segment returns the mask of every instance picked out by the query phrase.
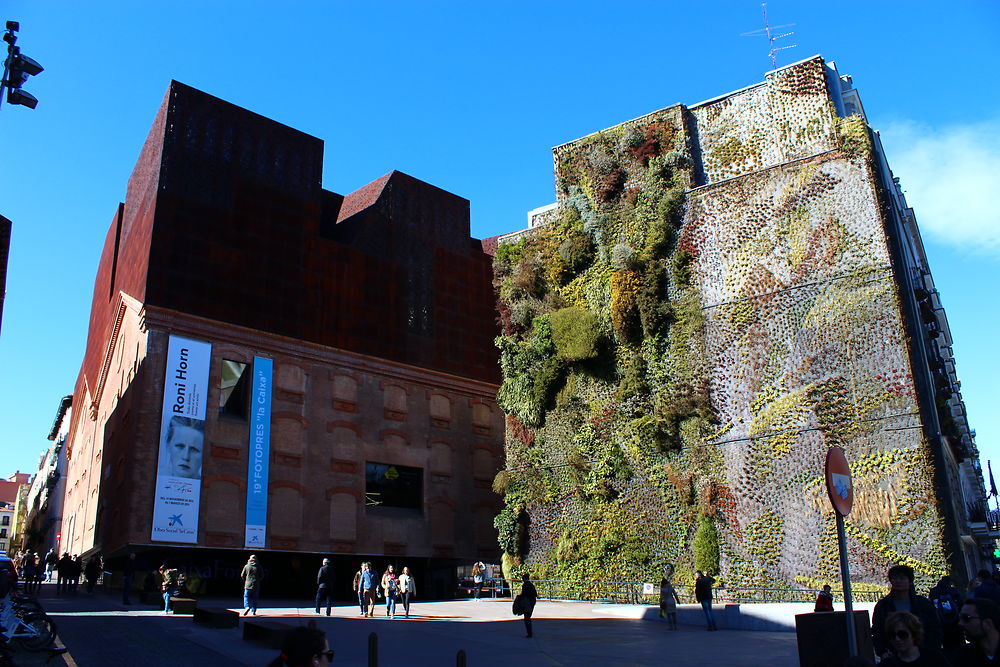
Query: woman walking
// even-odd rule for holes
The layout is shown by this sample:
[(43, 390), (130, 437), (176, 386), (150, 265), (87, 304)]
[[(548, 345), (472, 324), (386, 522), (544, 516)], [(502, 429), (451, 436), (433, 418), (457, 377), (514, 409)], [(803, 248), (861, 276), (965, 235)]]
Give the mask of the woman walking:
[(677, 630), (676, 609), (679, 602), (679, 598), (677, 593), (668, 579), (664, 576), (661, 580), (659, 602), (660, 600), (660, 618), (666, 617), (668, 624), (669, 630)]
[(248, 560), (241, 573), (241, 577), (244, 579), (244, 616), (251, 612), (255, 615), (257, 614), (257, 605), (259, 589), (260, 576), (260, 572), (255, 555), (251, 555)]
[(527, 573), (522, 574), (523, 581), (520, 596), (523, 613), (523, 618), (527, 634), (526, 635), (527, 639), (533, 637), (532, 621), (531, 619), (535, 605), (537, 601), (537, 591), (535, 587), (531, 582)]
[(387, 569), (382, 577), (381, 586), (386, 599), (386, 613), (388, 618), (394, 618), (397, 595), (399, 591), (399, 583), (397, 575), (395, 574), (393, 565), (388, 565)]
[(484, 582), (485, 566), (481, 561), (477, 561), (472, 568), (472, 574), (475, 591), (475, 600), (479, 602)]
[(405, 617), (408, 618), (409, 614), (411, 597), (415, 597), (415, 582), (409, 571), (408, 567), (403, 567), (402, 573), (399, 577), (399, 589), (401, 598), (405, 613)]

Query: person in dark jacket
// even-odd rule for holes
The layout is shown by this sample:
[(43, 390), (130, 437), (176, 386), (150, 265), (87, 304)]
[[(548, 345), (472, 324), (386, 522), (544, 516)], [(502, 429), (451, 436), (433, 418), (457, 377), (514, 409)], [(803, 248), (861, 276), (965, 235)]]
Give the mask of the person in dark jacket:
[(522, 574), (522, 586), (520, 596), (522, 604), (523, 614), (523, 618), (526, 630), (526, 637), (530, 638), (533, 637), (532, 618), (533, 611), (536, 604), (538, 596), (536, 588), (531, 582), (528, 573)]
[(972, 597), (988, 599), (999, 605), (1000, 605), (1000, 586), (997, 585), (993, 573), (989, 570), (985, 569), (981, 569), (977, 574), (980, 583), (974, 590)]
[(696, 601), (700, 603), (706, 616), (707, 630), (714, 631), (718, 629), (716, 625), (712, 608), (712, 587), (715, 582), (714, 578), (699, 570), (696, 571), (695, 592)]
[(897, 611), (888, 616), (885, 629), (889, 644), (893, 653), (879, 663), (880, 667), (951, 667), (949, 663), (940, 651), (933, 649), (921, 649), (920, 644), (923, 638), (923, 628), (918, 618), (909, 612)]
[(961, 608), (959, 618), (959, 623), (970, 643), (959, 648), (951, 657), (954, 665), (964, 667), (969, 666), (973, 667), (997, 664), (1000, 651), (1000, 607), (985, 598), (969, 598)]
[(251, 555), (241, 572), (241, 576), (244, 581), (244, 616), (250, 613), (257, 614), (257, 605), (259, 593), (260, 577), (260, 570), (255, 555)]
[(70, 585), (72, 576), (73, 564), (72, 560), (68, 552), (65, 552), (57, 562), (56, 568), (57, 572), (57, 595), (68, 593), (70, 589)]
[(890, 593), (877, 602), (873, 612), (871, 629), (874, 649), (878, 656), (886, 657), (891, 653), (885, 626), (888, 616), (894, 611), (908, 611), (919, 619), (924, 631), (923, 641), (920, 645), (921, 650), (940, 650), (942, 645), (941, 628), (937, 613), (932, 603), (925, 597), (916, 594), (913, 587), (914, 572), (911, 567), (904, 565), (895, 565), (888, 570), (888, 577), (890, 585)]
[(334, 570), (330, 562), (329, 558), (324, 558), (317, 574), (317, 579), (316, 608), (315, 607), (316, 614), (320, 614), (320, 607), (325, 599), (326, 604), (326, 615), (330, 617), (333, 597)]
[(84, 572), (86, 579), (86, 587), (88, 595), (93, 595), (94, 589), (102, 570), (102, 562), (99, 554), (95, 554), (88, 558), (84, 567)]
[(965, 642), (962, 631), (958, 624), (958, 617), (963, 601), (963, 596), (960, 590), (954, 586), (949, 576), (945, 576), (940, 579), (938, 584), (929, 591), (928, 596), (938, 613), (939, 619), (941, 620), (943, 645), (946, 652), (961, 647)]
[(122, 603), (125, 605), (131, 605), (130, 598), (130, 594), (135, 573), (135, 565), (136, 553), (130, 553), (125, 562), (123, 569), (123, 584)]

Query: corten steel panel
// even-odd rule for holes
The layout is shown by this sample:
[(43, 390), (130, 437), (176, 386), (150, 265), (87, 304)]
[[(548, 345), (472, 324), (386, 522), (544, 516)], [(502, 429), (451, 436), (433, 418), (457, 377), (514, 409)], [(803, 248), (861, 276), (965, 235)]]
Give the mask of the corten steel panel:
[(120, 290), (142, 302), (229, 323), (490, 382), (498, 382), (491, 260), (469, 236), (469, 201), (396, 171), (346, 196), (321, 190), (322, 141), (173, 81), (129, 180), (127, 199), (109, 229), (96, 280), (87, 351), (77, 389), (81, 405), (84, 386), (95, 392)]

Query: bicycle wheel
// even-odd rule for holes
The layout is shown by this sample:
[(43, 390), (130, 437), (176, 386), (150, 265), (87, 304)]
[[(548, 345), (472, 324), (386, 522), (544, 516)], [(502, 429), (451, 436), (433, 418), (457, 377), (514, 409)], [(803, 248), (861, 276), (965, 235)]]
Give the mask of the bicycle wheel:
[(15, 639), (21, 646), (27, 650), (41, 650), (50, 647), (54, 642), (56, 637), (57, 631), (55, 623), (48, 616), (38, 616), (23, 620), (25, 624), (32, 633), (28, 636), (23, 636)]

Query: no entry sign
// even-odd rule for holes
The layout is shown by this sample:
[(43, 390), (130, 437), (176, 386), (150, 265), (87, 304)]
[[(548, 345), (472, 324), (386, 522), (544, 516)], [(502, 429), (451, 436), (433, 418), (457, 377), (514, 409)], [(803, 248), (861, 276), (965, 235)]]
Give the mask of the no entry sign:
[(839, 447), (831, 447), (827, 452), (825, 468), (827, 491), (834, 510), (841, 516), (848, 516), (852, 510), (854, 495), (850, 469), (843, 449)]

